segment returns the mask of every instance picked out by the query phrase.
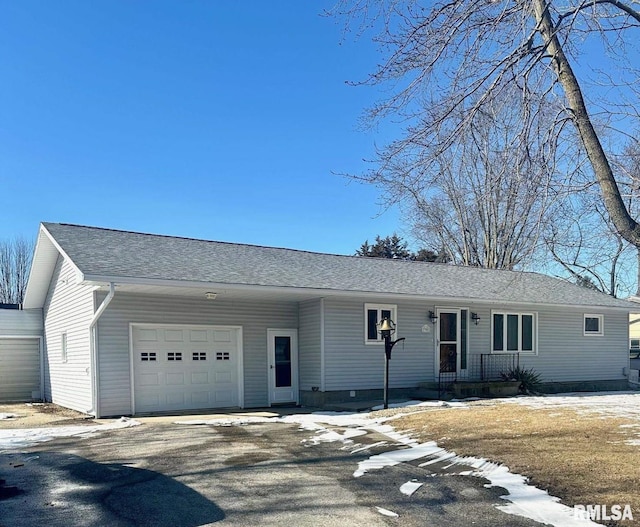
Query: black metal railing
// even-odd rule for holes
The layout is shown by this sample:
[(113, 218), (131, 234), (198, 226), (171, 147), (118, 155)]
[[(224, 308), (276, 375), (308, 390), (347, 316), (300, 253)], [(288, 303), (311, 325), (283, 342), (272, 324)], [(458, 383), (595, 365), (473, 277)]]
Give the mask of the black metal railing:
[(457, 357), (456, 352), (452, 351), (446, 355), (441, 356), (438, 379), (438, 387), (439, 397), (441, 397), (449, 391), (453, 383), (459, 381), (468, 381), (472, 382), (483, 381), (503, 380), (503, 374), (507, 374), (519, 366), (519, 353), (497, 354), (489, 354), (469, 355), (467, 358), (468, 364), (468, 368), (459, 374), (457, 371)]
[(448, 390), (451, 384), (457, 381), (457, 353), (454, 347), (445, 352), (441, 349), (438, 381), (438, 387), (439, 397), (442, 397)]
[(473, 355), (468, 358), (470, 359), (468, 380), (486, 381), (493, 380), (501, 380), (503, 375), (519, 367), (519, 353), (510, 353), (508, 354), (487, 354)]

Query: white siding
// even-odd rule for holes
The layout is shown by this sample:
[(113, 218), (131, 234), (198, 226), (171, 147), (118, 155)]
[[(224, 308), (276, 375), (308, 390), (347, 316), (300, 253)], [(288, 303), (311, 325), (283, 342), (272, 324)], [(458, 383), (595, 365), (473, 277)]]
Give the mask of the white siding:
[(628, 316), (627, 312), (604, 311), (604, 336), (583, 336), (583, 321), (584, 313), (599, 313), (590, 308), (584, 310), (550, 309), (539, 312), (538, 331), (539, 340), (538, 356), (521, 355), (521, 366), (534, 368), (545, 382), (604, 380), (619, 380), (624, 378), (623, 369), (629, 366), (628, 339)]
[[(624, 379), (623, 368), (628, 367), (628, 316), (626, 312), (604, 310), (604, 336), (583, 336), (583, 313), (599, 313), (591, 307), (582, 310), (571, 308), (534, 308), (523, 306), (509, 306), (509, 311), (537, 312), (537, 355), (521, 354), (520, 363), (522, 367), (535, 369), (540, 375), (543, 382), (570, 382)], [(406, 337), (406, 342), (395, 345), (390, 364), (390, 387), (411, 387), (422, 381), (432, 381), (437, 378), (435, 354), (435, 324), (429, 322), (428, 311), (437, 308), (461, 308), (478, 314), (481, 319), (477, 326), (469, 319), (468, 328), (469, 366), (477, 355), (491, 352), (491, 310), (500, 306), (484, 306), (454, 303), (442, 304), (398, 303), (397, 330), (394, 338)], [(384, 354), (383, 346), (364, 345), (364, 301), (331, 300), (325, 300), (325, 326), (326, 390), (352, 390), (383, 387)]]
[[(383, 345), (365, 345), (364, 322), (364, 301), (328, 299), (325, 302), (325, 335), (326, 391), (339, 390), (381, 389), (383, 385), (385, 356)], [(394, 338), (405, 337), (407, 341), (399, 343), (394, 347), (390, 363), (389, 385), (391, 388), (412, 387), (423, 381), (431, 379), (434, 359), (433, 336), (430, 328), (430, 333), (423, 333), (422, 328), (426, 322), (427, 307), (418, 303), (398, 303), (397, 330)], [(384, 304), (393, 303), (385, 299)]]
[[(45, 399), (54, 403), (83, 412), (92, 411), (91, 390), (90, 337), (89, 325), (94, 311), (93, 294), (90, 287), (75, 285), (75, 270), (61, 256), (56, 265), (43, 310), (45, 322), (44, 328), (45, 340)], [(61, 360), (61, 342), (63, 333), (67, 333), (67, 363)]]
[(0, 402), (27, 401), (34, 399), (40, 399), (41, 395), (40, 356), (40, 338), (0, 338)]
[[(131, 394), (129, 338), (129, 323), (188, 324), (243, 326), (244, 384), (244, 407), (268, 406), (268, 400), (267, 328), (298, 328), (298, 303), (244, 302), (227, 302), (221, 297), (213, 301), (181, 297), (135, 295), (118, 293), (116, 288), (115, 297), (98, 321), (98, 351), (100, 384), (99, 388), (100, 412), (102, 416), (131, 414)], [(105, 297), (101, 293), (98, 297), (98, 303)]]
[[(628, 366), (628, 313), (609, 310), (602, 311), (604, 318), (604, 336), (583, 336), (583, 313), (600, 313), (590, 307), (584, 309), (543, 307), (533, 308), (527, 305), (507, 307), (509, 312), (532, 312), (537, 314), (537, 355), (522, 353), (520, 357), (520, 367), (531, 368), (540, 374), (542, 382), (572, 382), (602, 380), (620, 380), (624, 378), (623, 368)], [(438, 307), (461, 307), (477, 313), (481, 319), (477, 326), (470, 319), (468, 324), (469, 364), (474, 360), (473, 356), (491, 353), (491, 309), (501, 310), (500, 306), (491, 306), (447, 305), (438, 304)]]
[(11, 309), (0, 309), (0, 336), (42, 336), (43, 332), (43, 324), (42, 309), (17, 310)]
[(300, 389), (309, 391), (314, 387), (321, 387), (321, 299), (300, 303), (299, 318), (299, 359)]

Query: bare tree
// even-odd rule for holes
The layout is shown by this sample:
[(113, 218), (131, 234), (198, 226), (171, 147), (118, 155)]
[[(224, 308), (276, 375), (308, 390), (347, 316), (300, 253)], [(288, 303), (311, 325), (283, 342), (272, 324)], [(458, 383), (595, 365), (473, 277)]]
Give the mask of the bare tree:
[[(615, 176), (613, 160), (632, 130), (638, 127), (637, 94), (634, 87), (640, 78), (637, 60), (640, 38), (640, 14), (636, 0), (565, 0), (515, 0), (511, 2), (484, 0), (439, 1), (424, 3), (417, 0), (344, 0), (336, 10), (347, 17), (351, 27), (359, 23), (362, 30), (372, 26), (378, 29), (375, 38), (385, 56), (381, 64), (363, 84), (384, 85), (390, 88), (389, 96), (370, 109), (366, 119), (372, 123), (393, 115), (402, 123), (403, 135), (379, 150), (372, 171), (358, 177), (384, 188), (390, 202), (403, 201), (407, 190), (436, 173), (439, 153), (450, 150), (462, 134), (466, 133), (489, 102), (508, 90), (517, 89), (523, 105), (532, 116), (546, 109), (556, 113), (546, 130), (535, 129), (540, 120), (529, 118), (521, 120), (519, 133), (527, 142), (538, 136), (563, 147), (546, 160), (553, 165), (581, 171), (598, 184), (602, 200), (617, 232), (632, 245), (640, 248), (640, 226), (633, 217)], [(581, 53), (588, 47), (598, 60), (590, 60)]]
[(590, 203), (577, 199), (564, 202), (564, 215), (548, 225), (545, 234), (545, 245), (552, 258), (550, 262), (542, 266), (545, 271), (555, 275), (553, 265), (557, 264), (577, 283), (617, 297), (622, 291), (625, 295), (632, 291), (632, 285), (635, 279), (633, 270), (636, 264), (633, 254), (634, 247), (627, 243), (616, 230), (606, 213), (593, 198)]
[(24, 298), (34, 247), (34, 243), (22, 238), (14, 238), (13, 240), (7, 241), (0, 241), (0, 303), (17, 304), (21, 304)]
[(432, 246), (444, 246), (450, 261), (457, 264), (493, 268), (511, 269), (530, 260), (536, 251), (555, 197), (550, 194), (550, 180), (556, 176), (553, 164), (554, 143), (541, 134), (533, 137), (523, 137), (520, 133), (520, 123), (526, 119), (538, 120), (537, 129), (542, 128), (549, 116), (543, 112), (530, 113), (531, 106), (521, 106), (517, 97), (506, 97), (506, 93), (497, 98), (486, 102), (484, 107), (452, 141), (451, 148), (431, 154), (434, 160), (432, 176), (411, 184), (406, 193), (414, 204), (412, 222), (415, 237)]

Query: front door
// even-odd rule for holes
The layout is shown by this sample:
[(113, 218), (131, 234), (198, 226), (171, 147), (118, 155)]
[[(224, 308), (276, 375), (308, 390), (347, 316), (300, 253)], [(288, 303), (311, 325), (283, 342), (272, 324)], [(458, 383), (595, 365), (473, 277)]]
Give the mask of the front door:
[(459, 318), (457, 310), (439, 310), (438, 315), (438, 331), (437, 335), (439, 359), (439, 372), (442, 374), (456, 374), (459, 368)]
[(437, 310), (437, 314), (436, 351), (437, 355), (436, 359), (439, 364), (439, 378), (445, 377), (455, 379), (466, 378), (467, 372), (467, 357), (468, 309), (456, 309), (450, 308)]
[(297, 330), (293, 329), (277, 330), (272, 328), (268, 332), (269, 389), (269, 404), (288, 403), (299, 403), (298, 377), (298, 363)]

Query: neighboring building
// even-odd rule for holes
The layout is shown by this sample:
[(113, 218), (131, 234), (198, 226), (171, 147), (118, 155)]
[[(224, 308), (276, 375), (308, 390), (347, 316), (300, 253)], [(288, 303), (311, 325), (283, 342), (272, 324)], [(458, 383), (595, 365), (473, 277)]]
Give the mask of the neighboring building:
[(434, 384), (455, 379), (488, 378), (517, 364), (538, 371), (549, 390), (627, 387), (629, 303), (545, 275), (417, 262), (345, 256), (145, 234), (46, 222), (41, 225), (23, 307), (42, 314), (44, 399), (97, 417), (217, 407), (261, 407), (282, 403), (325, 405), (334, 401), (378, 397), (383, 385), (384, 352), (376, 324), (388, 316), (397, 324), (396, 337), (407, 338), (393, 350), (390, 375), (392, 394), (407, 394), (425, 382)]
[(18, 305), (0, 304), (0, 402), (12, 402), (38, 400), (42, 399), (43, 372), (41, 356), (43, 349), (42, 342), (43, 328), (42, 309), (20, 310)]
[[(631, 352), (636, 352), (636, 355), (640, 355), (640, 306), (638, 306), (634, 312), (630, 313), (629, 318), (629, 347)], [(640, 297), (636, 296), (632, 296), (627, 299), (633, 303), (640, 303)]]

